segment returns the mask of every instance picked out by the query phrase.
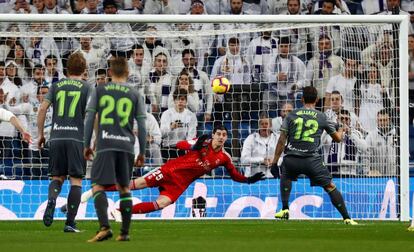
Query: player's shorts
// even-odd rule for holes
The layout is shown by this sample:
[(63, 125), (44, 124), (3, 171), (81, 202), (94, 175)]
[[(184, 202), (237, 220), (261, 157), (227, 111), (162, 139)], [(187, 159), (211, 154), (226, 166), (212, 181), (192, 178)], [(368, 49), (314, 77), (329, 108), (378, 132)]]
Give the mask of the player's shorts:
[(130, 181), (131, 179), (134, 162), (134, 154), (120, 151), (106, 151), (102, 152), (98, 152), (93, 161), (91, 173), (91, 181), (93, 184), (104, 185), (111, 185), (118, 184), (121, 186), (129, 186)]
[(85, 174), (86, 168), (86, 162), (83, 156), (83, 144), (84, 143), (70, 140), (56, 140), (50, 141), (49, 156), (49, 166), (48, 168), (49, 176), (66, 176), (68, 175), (75, 178), (83, 178)]
[(285, 156), (281, 165), (282, 175), (290, 179), (291, 180), (296, 181), (298, 176), (302, 174), (306, 175), (310, 180), (312, 186), (319, 186), (323, 187), (331, 183), (332, 177), (327, 167), (323, 163), (322, 157), (303, 157), (289, 156)]
[(173, 174), (167, 170), (161, 168), (152, 171), (146, 175), (144, 178), (146, 182), (148, 187), (158, 187), (160, 194), (169, 198), (174, 203), (179, 197), (186, 189), (188, 186), (179, 185), (176, 181), (176, 179)]

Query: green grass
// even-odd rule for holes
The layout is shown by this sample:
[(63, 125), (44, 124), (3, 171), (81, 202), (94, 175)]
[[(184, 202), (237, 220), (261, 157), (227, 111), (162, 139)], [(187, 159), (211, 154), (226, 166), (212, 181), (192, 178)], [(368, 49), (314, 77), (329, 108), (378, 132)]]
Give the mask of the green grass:
[[(361, 226), (348, 226), (339, 221), (284, 221), (262, 220), (243, 220), (167, 221), (144, 220), (146, 221), (133, 221), (131, 229), (131, 241), (122, 243), (111, 240), (94, 244), (89, 244), (85, 241), (93, 236), (98, 226), (97, 221), (79, 221), (78, 226), (84, 232), (73, 234), (63, 233), (63, 221), (55, 221), (50, 229), (45, 227), (41, 221), (0, 221), (0, 250), (6, 252), (22, 251), (27, 252), (44, 251), (65, 252), (94, 251), (98, 252), (111, 251), (119, 252), (186, 251), (244, 251), (257, 252), (264, 251), (268, 252), (273, 251), (366, 251), (374, 252), (381, 251), (414, 251), (414, 232), (406, 232), (407, 223), (395, 222), (361, 222)], [(113, 224), (114, 234), (118, 235), (119, 225)]]

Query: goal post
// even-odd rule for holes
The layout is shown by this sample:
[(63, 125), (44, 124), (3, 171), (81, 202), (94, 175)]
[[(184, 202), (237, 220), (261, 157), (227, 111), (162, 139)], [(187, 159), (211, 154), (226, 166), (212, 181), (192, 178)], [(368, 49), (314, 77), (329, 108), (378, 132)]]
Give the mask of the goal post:
[[(344, 197), (353, 217), (365, 219), (397, 219), (404, 221), (410, 220), (409, 187), (409, 173), (408, 64), (408, 45), (409, 17), (400, 15), (377, 16), (373, 15), (318, 15), (312, 16), (272, 15), (109, 15), (33, 14), (29, 15), (0, 14), (0, 29), (5, 24), (14, 24), (15, 29), (5, 29), (0, 34), (0, 38), (12, 37), (17, 38), (44, 37), (69, 39), (87, 37), (108, 39), (113, 41), (98, 42), (93, 46), (104, 51), (97, 55), (97, 64), (106, 61), (113, 51), (132, 51), (128, 43), (139, 44), (148, 36), (161, 38), (170, 61), (171, 77), (176, 79), (182, 68), (181, 54), (184, 49), (194, 49), (198, 63), (203, 62), (197, 70), (207, 72), (207, 81), (213, 78), (214, 64), (221, 57), (220, 46), (229, 53), (230, 48), (218, 40), (227, 40), (234, 35), (240, 46), (238, 54), (246, 58), (238, 71), (243, 73), (239, 83), (233, 83), (230, 92), (223, 97), (205, 93), (201, 100), (208, 100), (207, 95), (214, 97), (212, 107), (205, 105), (197, 112), (197, 135), (210, 132), (214, 125), (212, 121), (203, 122), (203, 115), (209, 111), (230, 129), (230, 140), (226, 146), (243, 173), (254, 166), (242, 160), (241, 154), (243, 145), (249, 134), (258, 129), (258, 121), (263, 112), (273, 118), (281, 111), (279, 99), (271, 96), (271, 81), (262, 73), (256, 80), (255, 63), (260, 58), (262, 66), (266, 68), (263, 56), (249, 59), (249, 46), (254, 38), (258, 38), (261, 32), (269, 31), (276, 39), (270, 49), (279, 54), (278, 42), (286, 30), (307, 30), (303, 34), (306, 40), (301, 49), (295, 48), (297, 56), (302, 52), (304, 69), (312, 71), (313, 76), (324, 73), (323, 63), (335, 68), (335, 62), (327, 62), (321, 55), (314, 62), (323, 62), (322, 66), (308, 67), (313, 56), (319, 54), (318, 41), (327, 31), (321, 28), (335, 29), (339, 36), (333, 40), (333, 31), (327, 32), (332, 42), (332, 54), (340, 55), (337, 74), (342, 73), (345, 67), (341, 57), (357, 54), (361, 56), (370, 45), (387, 34), (384, 30), (391, 31), (389, 48), (392, 61), (398, 61), (398, 69), (389, 75), (391, 85), (387, 87), (377, 84), (388, 91), (378, 93), (384, 108), (389, 109), (392, 122), (396, 129), (396, 154), (389, 153), (389, 159), (395, 159), (395, 173), (370, 174), (360, 171), (366, 168), (365, 160), (373, 158), (362, 153), (358, 158), (365, 161), (346, 165), (351, 167), (350, 172), (336, 174), (334, 180), (340, 190), (344, 192)], [(256, 185), (242, 185), (231, 181), (225, 172), (220, 169), (194, 182), (180, 200), (160, 214), (146, 215), (153, 218), (200, 217), (194, 213), (202, 204), (205, 208), (202, 216), (222, 218), (252, 217), (269, 218), (280, 208), (278, 179), (270, 178)], [(27, 168), (40, 170), (43, 164), (22, 161), (12, 167), (15, 180), (0, 180), (0, 219), (40, 218), (46, 200), (47, 184), (44, 174), (33, 175), (29, 180), (14, 170)], [(329, 204), (322, 191), (312, 188), (305, 179), (292, 188), (291, 205), (299, 210), (292, 215), (297, 218), (339, 218), (338, 214)], [(364, 91), (370, 92), (368, 76), (372, 65), (368, 61), (360, 64), (363, 78), (359, 85), (358, 101), (362, 103)], [(154, 200), (157, 195), (156, 189), (134, 192), (135, 201)], [(177, 27), (170, 29), (171, 24), (210, 24), (209, 29), (188, 30)], [(34, 33), (30, 30), (31, 24), (48, 24), (56, 28)], [(80, 208), (82, 218), (96, 218), (91, 212), (92, 206), (84, 204)], [(44, 49), (59, 54), (60, 60), (64, 61), (66, 48), (60, 46)], [(102, 29), (107, 24), (120, 24), (130, 26), (127, 30), (116, 27), (111, 30)], [(301, 92), (299, 88), (289, 101), (295, 105), (299, 104)], [(374, 31), (369, 41), (358, 41), (364, 31)], [(168, 107), (168, 97), (160, 95), (157, 105)], [(89, 77), (96, 81), (98, 67), (94, 69), (91, 63)], [(58, 200), (58, 205), (64, 204), (66, 187)], [(221, 102), (229, 106), (222, 106), (220, 115), (215, 114), (219, 109), (214, 105)], [(116, 205), (117, 195), (110, 195), (111, 205)], [(151, 56), (148, 72), (154, 67), (154, 55)], [(277, 67), (272, 57), (272, 75), (279, 73), (273, 69)], [(325, 80), (320, 86), (324, 92), (329, 80)], [(12, 151), (13, 155), (19, 155), (24, 159), (24, 152)], [(148, 31), (146, 25), (162, 27)], [(241, 85), (247, 77), (252, 85)], [(152, 112), (152, 101), (148, 101), (148, 112)], [(160, 163), (152, 160), (147, 166), (155, 166)], [(178, 37), (183, 44), (170, 42)], [(25, 202), (30, 202), (30, 208), (22, 207)], [(113, 48), (115, 44), (129, 49)], [(38, 64), (45, 65), (45, 58), (41, 59)], [(388, 205), (396, 196), (395, 205)], [(162, 114), (154, 115), (159, 122)], [(304, 83), (310, 81), (304, 73)], [(220, 24), (231, 24), (232, 29)], [(237, 26), (233, 24), (253, 24), (244, 26)], [(357, 100), (356, 95), (351, 100), (352, 104)], [(298, 78), (287, 74), (286, 78)], [(364, 140), (368, 133), (368, 129), (363, 135)], [(183, 42), (182, 37), (191, 38)], [(14, 176), (4, 175), (6, 179)], [(320, 98), (325, 98), (325, 91)], [(383, 96), (386, 92), (388, 101)], [(367, 124), (370, 128), (373, 122)], [(357, 108), (353, 105), (349, 109)], [(75, 48), (70, 48), (69, 53)]]

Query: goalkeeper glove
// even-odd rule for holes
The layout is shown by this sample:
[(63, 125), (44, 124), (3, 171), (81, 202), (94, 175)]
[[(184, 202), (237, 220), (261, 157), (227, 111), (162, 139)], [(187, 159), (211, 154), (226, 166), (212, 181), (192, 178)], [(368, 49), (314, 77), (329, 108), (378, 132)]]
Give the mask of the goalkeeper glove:
[(206, 134), (205, 134), (203, 135), (202, 135), (198, 138), (196, 142), (192, 147), (191, 149), (197, 151), (201, 150), (203, 146), (204, 141), (208, 139), (210, 137)]
[(265, 178), (265, 174), (263, 172), (259, 172), (247, 178), (247, 183), (250, 184), (255, 183), (260, 180), (264, 180)]
[(276, 178), (279, 178), (280, 176), (280, 170), (278, 165), (276, 164), (278, 163), (273, 163), (270, 169), (271, 174)]

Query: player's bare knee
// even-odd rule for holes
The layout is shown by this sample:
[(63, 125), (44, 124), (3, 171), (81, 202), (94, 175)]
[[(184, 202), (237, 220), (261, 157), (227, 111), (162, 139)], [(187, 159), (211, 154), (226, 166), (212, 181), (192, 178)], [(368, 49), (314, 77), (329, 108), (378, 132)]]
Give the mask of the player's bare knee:
[(121, 186), (117, 185), (119, 186), (117, 187), (121, 195), (122, 194), (129, 193), (130, 191), (129, 187), (127, 186)]
[(53, 175), (52, 180), (56, 180), (63, 184), (65, 180), (65, 176), (54, 176)]
[(159, 209), (162, 209), (172, 204), (172, 202), (169, 198), (165, 197), (161, 197), (156, 200), (156, 201), (158, 205)]
[(70, 177), (70, 182), (72, 186), (82, 186), (82, 178), (80, 178)]

